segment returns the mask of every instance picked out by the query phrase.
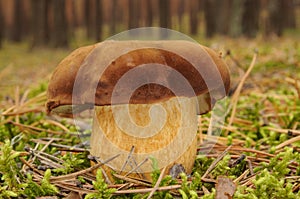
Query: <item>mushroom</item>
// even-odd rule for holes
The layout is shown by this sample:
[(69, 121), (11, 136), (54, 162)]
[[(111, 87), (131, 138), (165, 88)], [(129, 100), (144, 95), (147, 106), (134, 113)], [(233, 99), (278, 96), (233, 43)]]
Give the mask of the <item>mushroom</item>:
[(92, 132), (90, 140), (90, 153), (101, 160), (105, 160), (119, 153), (119, 156), (107, 164), (105, 168), (112, 169), (118, 172), (129, 172), (146, 176), (152, 171), (151, 162), (146, 160), (150, 157), (154, 157), (157, 161), (159, 169), (166, 168), (169, 172), (174, 165), (182, 167), (187, 173), (191, 173), (197, 152), (197, 115), (209, 112), (213, 107), (216, 101), (224, 97), (228, 93), (230, 82), (229, 72), (226, 65), (217, 53), (206, 47), (196, 43), (178, 40), (160, 41), (117, 41), (109, 40), (97, 44), (79, 48), (66, 57), (56, 68), (49, 83), (48, 91), (47, 112), (65, 115), (74, 115), (86, 109), (94, 109)]

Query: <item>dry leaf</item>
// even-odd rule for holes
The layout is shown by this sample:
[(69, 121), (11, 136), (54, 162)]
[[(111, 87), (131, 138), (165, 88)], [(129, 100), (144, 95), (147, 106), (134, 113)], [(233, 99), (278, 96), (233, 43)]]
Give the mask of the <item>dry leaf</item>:
[(221, 176), (217, 178), (216, 189), (216, 199), (232, 199), (233, 196), (235, 192), (236, 188), (236, 184), (230, 179), (226, 177)]

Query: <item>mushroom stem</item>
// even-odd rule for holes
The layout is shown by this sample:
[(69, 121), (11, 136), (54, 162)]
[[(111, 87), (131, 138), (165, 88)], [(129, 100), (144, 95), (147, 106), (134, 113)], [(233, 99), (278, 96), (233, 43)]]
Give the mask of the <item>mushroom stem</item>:
[[(123, 168), (123, 172), (132, 171), (140, 163), (150, 157), (154, 157), (157, 161), (159, 170), (165, 167), (167, 172), (175, 164), (181, 164), (187, 173), (191, 173), (196, 156), (197, 144), (196, 134), (197, 130), (197, 114), (196, 110), (197, 102), (197, 98), (174, 97), (166, 101), (154, 104), (133, 104), (106, 106), (96, 106), (95, 111), (92, 136), (91, 137), (91, 155), (99, 157), (102, 161), (117, 154), (121, 155), (110, 162), (107, 166), (119, 173)], [(150, 174), (153, 170), (152, 163), (148, 161), (137, 169), (136, 173), (140, 173), (149, 178)], [(130, 152), (134, 145), (134, 152)]]
[[(125, 173), (132, 170), (135, 166), (149, 157), (153, 157), (157, 160), (159, 169), (167, 167), (167, 171), (175, 164), (181, 164), (187, 173), (190, 173), (193, 167), (196, 156), (197, 144), (196, 134), (197, 129), (196, 98), (189, 98), (181, 97), (179, 98), (172, 98), (167, 101), (155, 104), (133, 104), (109, 106), (99, 106), (95, 107), (95, 113), (93, 127), (93, 132), (91, 138), (91, 154), (103, 160), (120, 153), (120, 156), (108, 164), (119, 173), (123, 167)], [(148, 176), (153, 169), (151, 163), (150, 161), (142, 165), (138, 171)], [(131, 159), (127, 160), (133, 145), (135, 151), (130, 155)], [(127, 165), (124, 165), (127, 161)]]

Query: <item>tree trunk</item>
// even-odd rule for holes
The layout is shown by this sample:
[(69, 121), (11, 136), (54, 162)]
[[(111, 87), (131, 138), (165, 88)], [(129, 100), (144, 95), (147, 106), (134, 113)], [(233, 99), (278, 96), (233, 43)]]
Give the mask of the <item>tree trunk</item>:
[(48, 1), (46, 0), (31, 0), (32, 9), (31, 24), (31, 29), (33, 38), (32, 43), (32, 47), (41, 46), (42, 46), (48, 43), (49, 39), (48, 22), (48, 7), (47, 9)]
[(4, 32), (3, 30), (5, 30), (4, 18), (3, 13), (3, 8), (1, 0), (0, 3), (0, 28), (1, 26), (0, 31), (0, 48), (2, 48), (2, 44), (3, 40)]
[(153, 10), (152, 1), (148, 0), (146, 0), (146, 5), (147, 11), (145, 12), (147, 12), (146, 16), (145, 25), (150, 27), (151, 26), (153, 25)]
[(63, 0), (53, 0), (53, 6), (54, 16), (53, 20), (54, 24), (53, 31), (53, 35), (52, 40), (54, 47), (68, 47), (68, 31), (67, 22), (65, 14), (65, 1)]
[(215, 9), (215, 15), (214, 19), (217, 21), (215, 22), (216, 28), (216, 32), (223, 35), (227, 35), (229, 31), (230, 12), (231, 10), (232, 5), (232, 1), (230, 0), (221, 0), (217, 1), (216, 0)]
[(190, 21), (189, 19), (190, 25), (190, 32), (192, 35), (196, 35), (198, 32), (198, 9), (199, 7), (198, 2), (199, 4), (198, 0), (194, 0), (196, 1), (190, 1), (190, 7), (189, 5), (190, 10), (189, 15), (190, 13)]
[(181, 31), (183, 31), (183, 22), (184, 10), (185, 0), (179, 0), (179, 3), (177, 11), (179, 29)]
[[(160, 27), (164, 28), (168, 28), (170, 29), (172, 27), (171, 22), (170, 3), (170, 1), (168, 0), (159, 0), (159, 21)], [(160, 37), (161, 35), (161, 39), (165, 39), (169, 36), (168, 31), (162, 31)]]
[(204, 11), (206, 26), (205, 24), (206, 32), (206, 37), (213, 37), (216, 32), (216, 27), (215, 12), (217, 4), (216, 5), (216, 0), (204, 0)]
[(92, 10), (93, 5), (92, 4), (92, 0), (85, 0), (84, 3), (85, 14), (84, 19), (85, 17), (86, 34), (87, 38), (90, 39), (94, 38), (95, 29), (94, 31), (93, 26), (93, 8)]
[(269, 16), (270, 32), (275, 33), (277, 36), (281, 36), (283, 32), (283, 26), (284, 18), (287, 17), (283, 15), (282, 10), (281, 0), (272, 0), (271, 2), (270, 0), (268, 6)]
[(259, 0), (245, 0), (244, 3), (243, 7), (242, 24), (242, 31), (245, 36), (250, 37), (255, 37), (258, 31), (259, 27), (259, 19), (260, 7)]
[(22, 5), (23, 7), (22, 0), (14, 0), (14, 7), (13, 24), (11, 37), (12, 41), (19, 42), (22, 40), (22, 34), (23, 30), (22, 29), (22, 25), (23, 15), (22, 17), (23, 10)]
[(103, 7), (102, 2), (103, 4), (102, 0), (96, 0), (96, 7), (95, 5), (96, 13), (96, 22), (95, 26), (97, 27), (95, 27), (96, 33), (96, 38), (95, 36), (96, 41), (101, 41), (102, 35), (103, 18), (102, 9), (102, 5)]
[(284, 20), (283, 24), (285, 28), (289, 28), (294, 29), (296, 28), (296, 21), (295, 10), (295, 6), (293, 4), (293, 0), (281, 0), (281, 4), (282, 12), (281, 16), (285, 17), (284, 18)]
[(116, 27), (117, 23), (116, 25), (117, 20), (118, 4), (117, 0), (110, 0), (111, 5), (110, 16), (111, 16), (110, 19), (111, 20), (110, 23), (110, 34), (113, 35), (116, 33)]
[(128, 6), (129, 9), (128, 28), (129, 29), (137, 28), (139, 24), (139, 0), (129, 0), (128, 3), (129, 3)]
[(68, 26), (69, 33), (69, 37), (72, 38), (76, 37), (75, 36), (76, 26), (77, 15), (76, 17), (75, 2), (76, 1), (70, 0), (65, 0), (66, 2), (66, 8), (65, 13)]
[(171, 20), (170, 5), (170, 1), (168, 0), (160, 0), (159, 3), (159, 11), (160, 15), (159, 13), (160, 21), (159, 19), (160, 25), (160, 27), (167, 28), (171, 28)]
[(103, 4), (102, 0), (85, 0), (84, 3), (84, 21), (86, 30), (86, 34), (87, 38), (92, 40), (99, 41), (100, 41), (102, 36), (103, 16), (103, 11), (102, 6), (103, 8)]
[(232, 3), (232, 11), (230, 17), (229, 26), (229, 30), (228, 34), (232, 37), (236, 37), (241, 35), (242, 33), (242, 27), (241, 29), (242, 23), (242, 16), (244, 8), (243, 9), (244, 1), (245, 0), (233, 0)]

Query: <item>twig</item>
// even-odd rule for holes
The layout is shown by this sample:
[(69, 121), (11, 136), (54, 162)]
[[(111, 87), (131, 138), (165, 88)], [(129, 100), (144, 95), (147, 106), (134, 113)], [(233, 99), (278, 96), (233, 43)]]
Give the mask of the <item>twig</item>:
[[(138, 167), (140, 167), (132, 156), (132, 154), (134, 151), (135, 147), (133, 146), (132, 146), (128, 156), (125, 162), (122, 166), (120, 173), (122, 173), (127, 164), (129, 163), (132, 169), (132, 170), (125, 175), (126, 176), (130, 174), (132, 172), (138, 169), (140, 168)], [(142, 171), (138, 171), (137, 174), (139, 177), (144, 178), (146, 177), (144, 176)], [(136, 167), (132, 167), (134, 166), (132, 165), (130, 160), (131, 158), (133, 162), (135, 166)]]
[(245, 178), (245, 175), (246, 177), (249, 173), (250, 172), (248, 168), (247, 170), (244, 171), (239, 177), (232, 181), (235, 183), (237, 183), (244, 178)]
[(44, 163), (48, 166), (50, 166), (54, 168), (63, 168), (63, 167), (62, 165), (51, 160), (46, 157), (43, 156), (39, 154), (33, 154), (41, 160), (39, 161), (44, 161)]
[[(20, 103), (20, 93), (19, 86), (17, 86), (15, 92), (15, 104), (17, 109), (19, 109)], [(19, 120), (19, 115), (16, 115), (16, 123), (20, 123)]]
[(26, 125), (11, 121), (8, 122), (18, 127), (25, 128), (40, 132), (46, 132), (51, 134), (60, 135), (63, 133), (65, 132), (63, 132), (54, 131), (50, 130), (37, 127), (33, 127), (33, 126)]
[(271, 131), (275, 131), (275, 132), (287, 134), (300, 135), (300, 130), (288, 129), (284, 129), (269, 127), (267, 127), (265, 128)]
[(28, 88), (27, 91), (26, 89), (20, 100), (20, 104), (24, 104), (27, 98), (30, 91)]
[(116, 174), (113, 174), (116, 178), (127, 181), (128, 182), (134, 183), (140, 185), (148, 187), (151, 187), (151, 185), (152, 184), (148, 183), (138, 180), (124, 176)]
[(203, 138), (204, 140), (203, 135), (202, 121), (202, 117), (200, 114), (198, 117), (198, 128), (199, 134), (198, 132), (199, 142), (200, 144), (199, 145), (203, 143)]
[[(245, 157), (250, 160), (264, 162), (270, 162), (270, 161), (269, 159), (256, 157), (250, 156)], [(218, 157), (221, 155), (217, 154), (210, 154), (206, 155), (206, 157)], [(239, 155), (231, 155), (232, 158), (238, 158), (241, 156)]]
[[(89, 150), (82, 148), (78, 148), (66, 145), (58, 144), (54, 143), (50, 143), (50, 146), (53, 146), (59, 148), (58, 150), (69, 151), (81, 152), (85, 152)], [(32, 142), (43, 144), (47, 144), (49, 142), (45, 141), (38, 139), (31, 139)]]
[(288, 140), (287, 140), (284, 142), (280, 144), (275, 147), (276, 149), (277, 150), (278, 150), (295, 142), (300, 141), (300, 135), (295, 137), (294, 137)]
[[(37, 151), (41, 153), (42, 152), (45, 150), (46, 150), (46, 149), (54, 140), (54, 138), (51, 138), (48, 142), (48, 143), (44, 145), (44, 147), (40, 150), (42, 151)], [(37, 149), (32, 149), (32, 150), (29, 148), (30, 151), (34, 153), (36, 150)], [(34, 161), (36, 157), (37, 156), (34, 156), (32, 161)]]
[(209, 167), (201, 178), (201, 180), (206, 182), (208, 182), (206, 181), (210, 179), (206, 179), (206, 177), (215, 167), (220, 160), (226, 155), (228, 151), (231, 147), (230, 145), (229, 147), (228, 147), (215, 159)]
[(76, 185), (72, 185), (68, 183), (62, 182), (58, 182), (56, 183), (55, 184), (55, 185), (62, 188), (67, 190), (76, 192), (84, 194), (93, 193), (97, 192), (95, 191), (97, 190), (92, 190), (83, 188), (81, 187), (77, 187)]
[(159, 177), (155, 185), (147, 198), (148, 199), (150, 199), (158, 188), (159, 188), (159, 185), (161, 181), (162, 180), (166, 170), (166, 167), (164, 167), (161, 172)]
[(131, 183), (128, 183), (124, 184), (118, 188), (118, 190), (127, 189), (133, 186), (135, 184)]
[(240, 185), (243, 186), (250, 186), (251, 185), (253, 180), (255, 179), (257, 174), (256, 175), (254, 174), (251, 176), (250, 176), (246, 179), (240, 182)]
[(285, 80), (289, 83), (293, 84), (294, 85), (298, 95), (298, 99), (300, 99), (300, 84), (299, 79), (293, 79), (289, 77), (285, 78)]
[(15, 116), (22, 115), (28, 113), (37, 113), (42, 111), (36, 108), (29, 108), (27, 109), (17, 110), (19, 111), (8, 113), (10, 112), (4, 113), (1, 114), (4, 116)]
[(6, 109), (6, 110), (1, 113), (1, 115), (5, 116), (7, 114), (11, 111), (16, 108), (16, 105), (15, 105), (11, 106), (11, 107)]
[(48, 158), (56, 161), (60, 163), (63, 163), (64, 161), (50, 154), (46, 153), (42, 151), (38, 151), (30, 148), (29, 149), (25, 149), (27, 150), (32, 154), (33, 154), (34, 157), (41, 157), (45, 156), (45, 158)]
[(205, 195), (206, 195), (210, 194), (209, 190), (204, 186), (202, 186), (202, 189)]
[[(228, 124), (230, 126), (232, 125), (236, 112), (237, 105), (238, 99), (244, 84), (247, 78), (254, 67), (257, 58), (257, 54), (255, 51), (254, 57), (253, 55), (252, 61), (248, 69), (242, 78), (237, 88), (234, 93), (231, 101), (232, 109)], [(225, 133), (226, 136), (228, 133), (228, 129)]]
[[(141, 189), (134, 189), (124, 190), (120, 190), (113, 193), (117, 195), (124, 194), (128, 194), (141, 193), (145, 193), (150, 192), (154, 189), (152, 188), (145, 188)], [(165, 191), (177, 189), (181, 188), (181, 185), (169, 185), (171, 186), (158, 187), (156, 191)]]
[(130, 159), (135, 148), (136, 147), (132, 146), (126, 160), (124, 164), (123, 164), (120, 172), (122, 173), (124, 169), (128, 163)]
[(60, 123), (56, 121), (52, 120), (42, 120), (38, 123), (45, 123), (43, 122), (48, 123), (54, 125), (60, 128), (64, 131), (68, 133), (71, 131), (66, 127)]
[(295, 192), (300, 189), (300, 183), (296, 184), (295, 184), (292, 189), (293, 192)]
[(73, 173), (65, 175), (52, 177), (51, 176), (50, 180), (52, 183), (55, 182), (63, 181), (65, 180), (69, 180), (77, 177), (78, 176), (92, 171), (109, 162), (119, 156), (119, 154), (116, 155), (106, 160), (102, 163), (95, 164), (95, 165), (89, 168)]
[(21, 162), (25, 164), (26, 165), (36, 173), (37, 173), (42, 176), (44, 176), (44, 172), (39, 170), (34, 167), (28, 162), (23, 158), (20, 158)]
[(237, 67), (241, 69), (242, 67), (242, 66), (239, 62), (232, 54), (230, 50), (228, 49), (226, 53), (227, 57), (228, 55), (229, 57), (237, 66)]
[[(28, 100), (21, 105), (21, 107), (27, 107), (33, 104), (33, 105), (37, 106), (35, 105), (40, 105), (44, 106), (44, 102), (46, 98), (46, 92), (43, 92), (39, 94), (35, 97)], [(38, 103), (39, 102), (41, 103)]]
[[(276, 155), (272, 154), (262, 151), (256, 150), (254, 149), (241, 147), (233, 146), (228, 150), (231, 151), (247, 152), (255, 153), (262, 156), (272, 157), (276, 157), (274, 156)], [(216, 149), (223, 150), (226, 148), (222, 146), (217, 146), (213, 148), (215, 148)]]
[[(125, 174), (125, 176), (131, 175), (130, 174), (138, 169), (145, 163), (150, 159), (148, 158), (145, 159), (134, 168), (130, 171)], [(143, 174), (142, 173), (142, 177), (145, 178)]]
[[(212, 135), (208, 135), (204, 134), (202, 135), (204, 140), (217, 140), (218, 142), (222, 142), (227, 144), (228, 142), (228, 138), (226, 137), (221, 137)], [(246, 142), (243, 140), (233, 139), (233, 142), (237, 144), (243, 144)]]
[(251, 175), (255, 175), (254, 174), (252, 163), (250, 160), (246, 159), (246, 160), (248, 164), (249, 170)]
[(88, 173), (86, 173), (81, 176), (86, 180), (91, 181), (89, 182), (96, 181), (96, 178), (94, 174)]
[[(110, 185), (111, 184), (113, 184), (110, 179), (105, 170), (103, 167), (100, 167), (100, 169), (103, 175), (106, 182), (106, 183)], [(114, 171), (113, 169), (112, 171)]]

